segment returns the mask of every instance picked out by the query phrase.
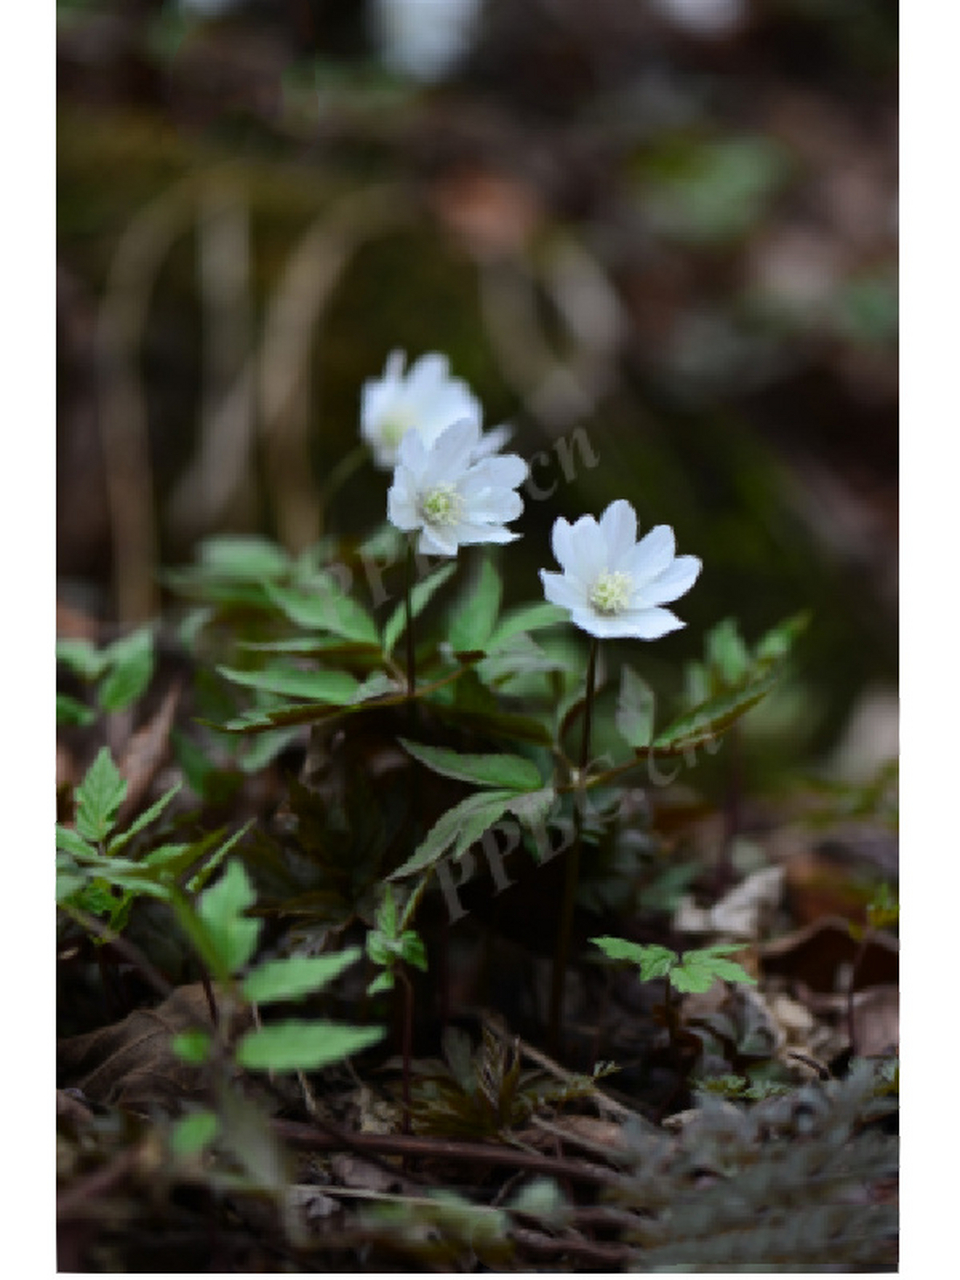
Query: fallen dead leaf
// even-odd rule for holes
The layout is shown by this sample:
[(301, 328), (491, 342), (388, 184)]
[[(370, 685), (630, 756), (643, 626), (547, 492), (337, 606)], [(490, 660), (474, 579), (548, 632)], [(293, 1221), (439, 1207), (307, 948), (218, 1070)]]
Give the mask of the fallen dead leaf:
[[(208, 1029), (212, 1026), (202, 985), (198, 983), (180, 988), (154, 1009), (136, 1010), (120, 1022), (86, 1034), (62, 1039), (58, 1045), (58, 1076), (63, 1084), (78, 1087), (91, 1102), (146, 1113), (158, 1105), (172, 1111), (179, 1111), (183, 1103), (205, 1096), (202, 1069), (183, 1062), (170, 1048), (172, 1035), (197, 1028)], [(233, 1031), (241, 1030), (239, 1017)]]
[(784, 874), (782, 867), (775, 866), (762, 869), (750, 875), (710, 908), (698, 908), (690, 895), (682, 898), (675, 912), (672, 928), (681, 933), (715, 933), (752, 939), (758, 938), (780, 904), (783, 890)]
[(122, 825), (136, 813), (158, 771), (167, 758), (170, 734), (182, 688), (181, 682), (176, 681), (168, 691), (156, 713), (144, 726), (131, 736), (124, 749), (118, 765), (120, 774), (127, 781), (127, 793), (118, 817), (118, 822)]
[[(762, 971), (769, 975), (780, 975), (801, 983), (814, 992), (832, 994), (842, 990), (843, 977), (858, 958), (861, 945), (850, 936), (847, 921), (837, 917), (824, 917), (798, 930), (756, 948)], [(879, 985), (896, 985), (898, 978), (898, 939), (885, 931), (874, 931), (869, 937), (857, 967), (856, 985), (858, 990)]]

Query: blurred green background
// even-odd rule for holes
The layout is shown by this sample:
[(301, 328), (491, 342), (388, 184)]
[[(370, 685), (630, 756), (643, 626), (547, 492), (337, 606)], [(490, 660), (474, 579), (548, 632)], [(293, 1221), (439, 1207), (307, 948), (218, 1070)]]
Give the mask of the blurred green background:
[(443, 351), (484, 404), (486, 425), (508, 421), (545, 497), (527, 502), (520, 539), (505, 557), (509, 600), (537, 599), (554, 517), (599, 511), (617, 496), (634, 503), (643, 529), (667, 521), (705, 570), (681, 609), (688, 628), (633, 658), (657, 688), (680, 690), (683, 660), (700, 654), (706, 629), (733, 614), (748, 640), (800, 608), (813, 611), (792, 682), (747, 720), (753, 764), (822, 761), (841, 747), (853, 772), (889, 752), (897, 662), (896, 149), (897, 7), (886, 0), (339, 0), (76, 0), (58, 4), (59, 179), (58, 575), (61, 601), (108, 621), (136, 622), (165, 606), (157, 571), (189, 560), (204, 535), (256, 530), (299, 550), (324, 532), (359, 538), (384, 519), (387, 478), (365, 464), (329, 494), (326, 481), (357, 444), (359, 391), (393, 349)]

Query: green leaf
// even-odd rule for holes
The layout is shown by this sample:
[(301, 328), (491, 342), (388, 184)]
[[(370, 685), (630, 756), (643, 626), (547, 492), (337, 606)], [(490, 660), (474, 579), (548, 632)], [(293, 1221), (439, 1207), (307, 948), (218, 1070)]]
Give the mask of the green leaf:
[(61, 726), (86, 726), (96, 719), (96, 714), (92, 709), (71, 696), (61, 693), (56, 693), (56, 725)]
[(126, 795), (127, 783), (120, 775), (107, 747), (103, 746), (75, 793), (76, 811), (76, 827), (80, 835), (94, 843), (104, 840), (115, 824), (117, 813)]
[(765, 665), (781, 661), (789, 654), (797, 638), (806, 630), (811, 618), (809, 611), (802, 611), (780, 623), (765, 634), (757, 644), (754, 656), (757, 662)]
[(726, 685), (736, 685), (744, 679), (750, 667), (750, 656), (740, 633), (735, 619), (728, 617), (712, 628), (706, 639), (706, 651), (708, 662), (719, 674)]
[(211, 1047), (211, 1037), (208, 1032), (198, 1029), (177, 1033), (171, 1038), (170, 1047), (173, 1053), (187, 1063), (195, 1065), (200, 1065), (207, 1061)]
[(193, 1112), (178, 1119), (171, 1128), (169, 1138), (171, 1151), (178, 1157), (187, 1158), (199, 1154), (215, 1137), (221, 1125), (216, 1114), (206, 1109)]
[(57, 824), (56, 829), (56, 848), (84, 858), (92, 856), (98, 856), (96, 848), (82, 837), (73, 829)]
[(509, 803), (508, 808), (526, 827), (531, 828), (542, 825), (556, 798), (556, 792), (551, 785), (534, 791), (518, 793), (513, 796)]
[(652, 748), (675, 752), (714, 740), (769, 693), (776, 682), (779, 672), (774, 670), (744, 682), (739, 688), (709, 699), (676, 720), (660, 733), (654, 741)]
[(269, 961), (259, 966), (246, 977), (243, 984), (243, 993), (246, 999), (261, 1004), (282, 1000), (295, 1000), (320, 990), (358, 960), (362, 954), (359, 947), (352, 947), (338, 953), (318, 956), (293, 956)]
[(440, 718), (466, 730), (515, 742), (523, 742), (550, 747), (554, 738), (547, 726), (531, 716), (491, 710), (459, 707), (431, 701), (432, 708)]
[[(188, 883), (187, 888), (192, 893), (198, 893), (221, 864), (226, 856), (245, 835), (253, 824), (253, 818), (234, 833), (212, 856), (209, 860), (192, 878)], [(203, 841), (199, 842), (194, 846), (198, 851), (198, 857), (205, 855), (207, 842), (212, 837), (205, 837)], [(214, 832), (213, 843), (219, 837)]]
[[(442, 566), (411, 588), (411, 610), (414, 617), (418, 617), (437, 590), (451, 577), (456, 568), (456, 561)], [(406, 606), (404, 601), (394, 609), (384, 628), (382, 648), (385, 655), (389, 656), (400, 637), (406, 629)]]
[(510, 789), (516, 791), (529, 791), (542, 788), (542, 783), (538, 770), (531, 762), (522, 757), (505, 754), (475, 755), (458, 753), (448, 749), (417, 744), (401, 738), (400, 742), (410, 754), (434, 771), (448, 777), (482, 786)]
[(641, 979), (645, 981), (668, 973), (677, 962), (678, 957), (672, 950), (656, 945), (643, 945), (611, 936), (590, 938), (609, 958), (616, 960), (624, 960), (639, 966), (641, 973)]
[(55, 651), (56, 661), (63, 664), (84, 680), (89, 681), (97, 679), (102, 672), (106, 662), (106, 654), (98, 650), (90, 640), (77, 638), (57, 640)]
[(178, 782), (169, 791), (150, 807), (132, 824), (121, 833), (113, 837), (108, 844), (108, 851), (111, 855), (120, 851), (137, 834), (143, 830), (158, 817), (170, 801), (179, 793), (183, 784)]
[(342, 591), (332, 577), (324, 577), (311, 591), (280, 588), (272, 584), (266, 584), (270, 599), (292, 621), (303, 628), (335, 634), (344, 638), (379, 647), (379, 639), (376, 626), (370, 614)]
[(426, 972), (428, 968), (428, 961), (424, 942), (418, 933), (413, 930), (405, 930), (400, 938), (401, 950), (401, 957), (406, 964)]
[(706, 993), (719, 978), (728, 981), (756, 985), (756, 981), (738, 963), (723, 958), (726, 952), (742, 950), (739, 946), (724, 945), (705, 949), (688, 951), (684, 954), (679, 964), (673, 968), (670, 974), (670, 982), (678, 991), (686, 993)]
[(486, 646), (487, 652), (492, 653), (499, 649), (514, 636), (547, 628), (569, 621), (569, 611), (545, 602), (520, 606), (507, 612), (502, 618), (488, 639)]
[(217, 671), (229, 680), (244, 686), (279, 695), (302, 699), (311, 699), (325, 704), (346, 705), (352, 702), (360, 686), (356, 678), (344, 671), (305, 671), (291, 667), (271, 667), (258, 671), (241, 671), (218, 665)]
[(152, 628), (145, 627), (117, 641), (103, 652), (108, 662), (108, 672), (97, 690), (97, 700), (104, 711), (117, 711), (133, 704), (149, 686), (154, 671), (154, 650)]
[(390, 970), (384, 970), (373, 979), (367, 986), (367, 995), (373, 995), (392, 990), (395, 984), (394, 976)]
[(256, 947), (261, 925), (259, 920), (244, 917), (243, 912), (255, 903), (256, 895), (242, 863), (234, 859), (227, 864), (224, 874), (214, 885), (204, 891), (197, 902), (197, 913), (206, 931), (218, 960), (218, 976), (228, 977), (249, 961)]
[(292, 1020), (256, 1029), (243, 1036), (237, 1045), (236, 1060), (240, 1066), (253, 1070), (274, 1070), (278, 1071), (315, 1070), (358, 1053), (381, 1040), (385, 1032), (379, 1027), (362, 1028), (321, 1021), (309, 1022)]
[(291, 565), (289, 557), (283, 549), (269, 540), (255, 536), (224, 535), (208, 538), (202, 544), (199, 551), (200, 566), (211, 574), (227, 578), (244, 579), (256, 582), (266, 579), (279, 578), (289, 572)]
[(515, 800), (516, 792), (502, 790), (477, 793), (468, 797), (442, 815), (411, 857), (389, 876), (390, 880), (398, 879), (434, 864), (449, 850), (454, 858), (458, 858), (495, 823), (501, 818)]
[(396, 938), (398, 930), (398, 919), (396, 898), (392, 886), (388, 884), (384, 888), (384, 895), (376, 913), (375, 920), (378, 931), (389, 938)]
[(622, 667), (620, 692), (615, 715), (615, 722), (618, 731), (627, 744), (637, 750), (643, 749), (649, 745), (653, 736), (655, 699), (652, 689), (628, 666)]
[(448, 634), (449, 642), (455, 653), (483, 651), (493, 631), (499, 610), (502, 593), (501, 577), (489, 557), (482, 561), (475, 583), (459, 602), (453, 614)]

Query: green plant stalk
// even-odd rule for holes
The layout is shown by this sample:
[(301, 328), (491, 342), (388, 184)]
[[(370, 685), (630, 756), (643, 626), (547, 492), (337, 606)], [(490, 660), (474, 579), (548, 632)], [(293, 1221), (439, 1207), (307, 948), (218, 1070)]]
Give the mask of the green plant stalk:
[[(559, 1050), (563, 995), (578, 882), (582, 843), (582, 809), (579, 795), (574, 807), (574, 840), (566, 856), (563, 894), (552, 975), (549, 1016), (548, 1044), (555, 1055)], [(588, 659), (581, 742), (578, 771), (578, 792), (582, 788), (589, 757), (594, 691), (599, 642), (596, 637), (592, 637)]]
[(406, 623), (405, 632), (407, 689), (408, 697), (412, 699), (416, 696), (416, 676), (414, 624), (411, 595), (414, 570), (414, 555), (412, 538), (408, 538), (406, 550), (405, 591), (405, 605)]

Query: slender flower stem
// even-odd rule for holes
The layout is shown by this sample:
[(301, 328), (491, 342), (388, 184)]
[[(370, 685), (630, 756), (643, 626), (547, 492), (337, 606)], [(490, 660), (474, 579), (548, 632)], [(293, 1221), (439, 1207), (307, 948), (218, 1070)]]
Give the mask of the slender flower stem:
[(552, 975), (549, 1020), (549, 1050), (555, 1055), (559, 1049), (564, 985), (569, 952), (582, 846), (582, 787), (589, 758), (595, 678), (599, 645), (598, 638), (592, 637), (591, 641), (587, 669), (582, 732), (576, 794), (574, 805), (574, 840), (566, 855), (563, 894)]
[(412, 538), (407, 538), (405, 588), (405, 607), (406, 625), (405, 630), (406, 654), (407, 692), (410, 699), (415, 696), (416, 684), (415, 641), (413, 625), (413, 617), (411, 595), (415, 568), (413, 542)]

